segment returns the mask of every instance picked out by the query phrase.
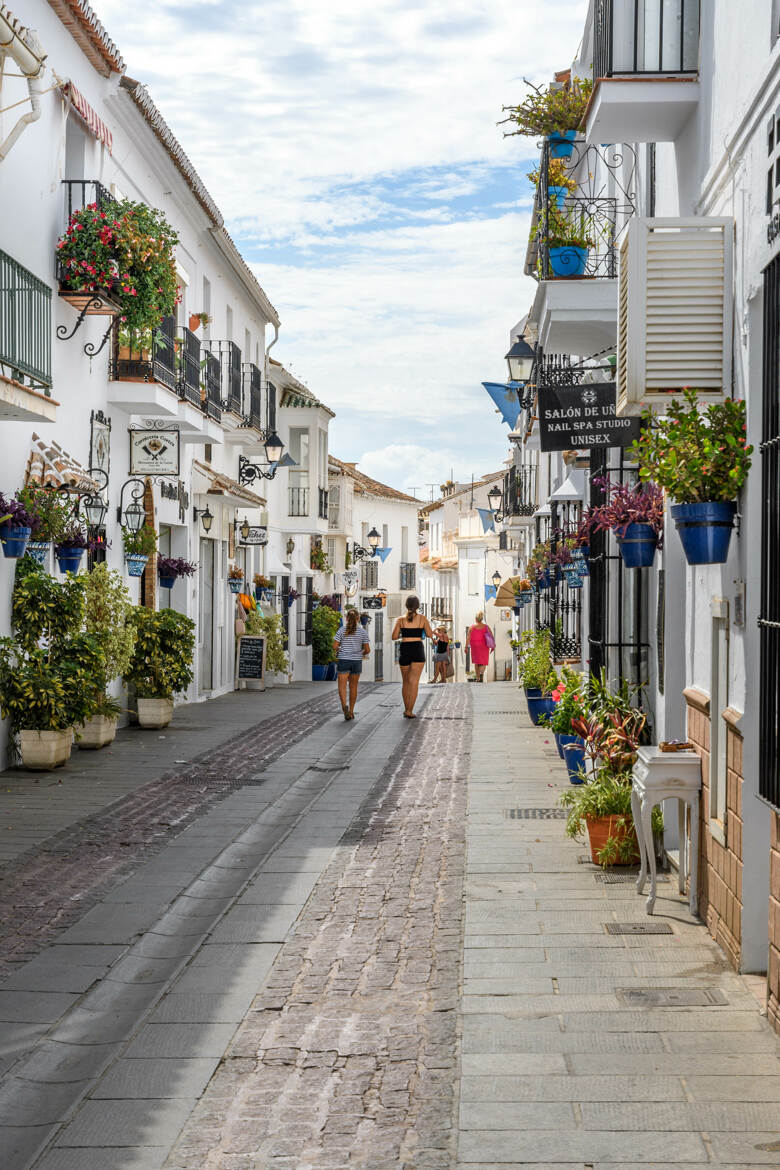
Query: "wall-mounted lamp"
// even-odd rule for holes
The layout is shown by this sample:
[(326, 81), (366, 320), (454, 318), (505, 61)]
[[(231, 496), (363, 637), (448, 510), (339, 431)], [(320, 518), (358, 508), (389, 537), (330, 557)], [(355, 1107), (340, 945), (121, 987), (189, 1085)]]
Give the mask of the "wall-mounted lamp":
[(210, 511), (207, 504), (205, 508), (201, 509), (193, 506), (193, 518), (196, 523), (200, 516), (201, 525), (204, 531), (207, 535), (212, 526), (213, 516)]
[(235, 522), (235, 526), (240, 535), (242, 540), (246, 542), (250, 535), (251, 527), (246, 516), (239, 526), (237, 519)]
[(374, 557), (381, 541), (381, 535), (374, 526), (367, 534), (367, 541), (370, 549), (366, 549), (356, 542), (353, 543), (353, 558), (355, 561)]
[[(139, 479), (129, 479), (123, 484), (120, 494), (120, 502), (117, 509), (117, 520), (131, 532), (139, 532), (144, 524), (146, 512), (142, 502), (145, 494), (145, 483)], [(128, 487), (130, 488), (130, 501), (127, 506), (123, 506), (125, 492)]]
[(295, 547), (295, 543), (293, 538), (289, 538), (286, 545), (286, 552), (288, 559), (292, 557)]
[(497, 570), (492, 574), (491, 580), (493, 585), (497, 590), (500, 585), (502, 580), (502, 574)]

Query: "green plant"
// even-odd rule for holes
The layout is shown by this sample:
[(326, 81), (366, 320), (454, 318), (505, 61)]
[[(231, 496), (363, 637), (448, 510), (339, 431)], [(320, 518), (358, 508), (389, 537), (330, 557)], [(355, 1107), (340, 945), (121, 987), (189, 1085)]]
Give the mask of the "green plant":
[(525, 80), (529, 92), (521, 105), (501, 107), (509, 115), (498, 124), (512, 123), (517, 128), (506, 132), (506, 136), (517, 135), (537, 137), (579, 129), (593, 86), (592, 80), (575, 78), (563, 85), (545, 88), (536, 86)]
[(551, 207), (548, 209), (546, 223), (543, 217), (539, 219), (532, 232), (531, 239), (543, 232), (549, 247), (573, 247), (594, 248), (596, 232), (593, 218), (582, 212), (568, 212)]
[(17, 499), (31, 518), (32, 540), (51, 541), (56, 540), (64, 533), (71, 517), (73, 502), (71, 498), (50, 488), (28, 485), (17, 492)]
[(587, 677), (564, 665), (561, 677), (551, 695), (557, 706), (550, 717), (543, 717), (542, 722), (549, 726), (554, 733), (564, 735), (578, 734), (572, 728), (572, 721), (584, 717), (587, 711), (588, 689)]
[(173, 610), (154, 611), (144, 607), (133, 607), (127, 617), (137, 635), (130, 664), (124, 674), (125, 681), (134, 683), (138, 698), (163, 698), (172, 699), (175, 694), (185, 690), (193, 678), (192, 666), (195, 642), (195, 623), (189, 618)]
[(104, 666), (102, 650), (97, 640), (86, 634), (78, 634), (45, 647), (26, 648), (8, 637), (0, 639), (0, 710), (4, 718), (9, 718), (14, 732), (22, 730), (60, 730), (82, 723), (93, 715), (100, 700), (99, 679)]
[(339, 614), (327, 606), (320, 606), (312, 613), (312, 660), (315, 665), (326, 665), (336, 659), (333, 649), (333, 639), (341, 623)]
[[(576, 181), (571, 175), (564, 160), (549, 158), (547, 168), (547, 187), (564, 187), (570, 192), (574, 191), (577, 185)], [(528, 179), (536, 186), (538, 186), (541, 172), (538, 165), (533, 171), (527, 174)]]
[[(106, 692), (110, 683), (125, 674), (131, 662), (136, 638), (135, 628), (127, 619), (133, 607), (130, 593), (119, 573), (112, 570), (104, 563), (98, 565), (83, 578), (85, 599), (85, 627), (87, 632), (96, 638), (102, 648), (105, 662), (100, 688), (104, 704), (114, 702), (106, 698)], [(105, 710), (98, 710), (95, 714), (105, 714)]]
[(524, 631), (521, 637), (521, 645), (519, 661), (519, 671), (522, 684), (526, 689), (540, 689), (543, 694), (549, 694), (557, 683), (557, 677), (552, 664), (550, 631), (546, 629), (535, 631)]
[(41, 643), (52, 646), (81, 631), (85, 613), (85, 577), (70, 575), (60, 583), (43, 570), (31, 556), (25, 556), (18, 561), (11, 610), (11, 626), (20, 647), (32, 651)]
[(696, 391), (685, 387), (682, 400), (670, 401), (665, 418), (657, 418), (647, 411), (642, 432), (630, 449), (630, 454), (638, 461), (640, 478), (644, 481), (653, 480), (678, 503), (733, 501), (745, 482), (750, 467), (753, 448), (746, 443), (746, 409), (744, 401), (728, 400), (701, 408)]
[[(590, 783), (574, 786), (564, 791), (560, 798), (560, 805), (567, 810), (566, 835), (572, 838), (578, 837), (586, 831), (588, 821), (609, 817), (617, 818), (603, 848), (597, 854), (601, 866), (630, 863), (634, 858), (636, 845), (632, 830), (631, 788), (630, 775), (628, 780), (600, 771)], [(660, 834), (663, 830), (663, 819), (660, 807), (653, 810), (653, 831)]]
[(322, 546), (316, 544), (312, 546), (310, 556), (310, 566), (313, 570), (326, 573), (331, 571), (326, 552)]
[(266, 640), (266, 670), (270, 672), (286, 673), (288, 669), (288, 662), (284, 646), (284, 629), (281, 615), (275, 614), (264, 616), (258, 611), (251, 611), (246, 618), (246, 628), (247, 634), (264, 636)]
[(156, 551), (158, 537), (152, 525), (147, 521), (140, 530), (136, 532), (126, 527), (122, 527), (122, 538), (125, 555), (143, 555), (149, 557)]

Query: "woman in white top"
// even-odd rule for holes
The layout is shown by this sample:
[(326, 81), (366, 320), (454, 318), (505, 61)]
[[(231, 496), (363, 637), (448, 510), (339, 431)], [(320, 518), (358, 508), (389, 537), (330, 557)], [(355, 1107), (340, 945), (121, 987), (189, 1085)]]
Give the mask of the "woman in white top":
[[(347, 612), (346, 624), (341, 626), (334, 637), (334, 651), (337, 655), (337, 678), (338, 692), (345, 720), (353, 720), (360, 675), (362, 671), (362, 659), (370, 654), (370, 641), (366, 629), (360, 624), (357, 610), (352, 609)], [(349, 706), (347, 706), (347, 680), (349, 680)]]

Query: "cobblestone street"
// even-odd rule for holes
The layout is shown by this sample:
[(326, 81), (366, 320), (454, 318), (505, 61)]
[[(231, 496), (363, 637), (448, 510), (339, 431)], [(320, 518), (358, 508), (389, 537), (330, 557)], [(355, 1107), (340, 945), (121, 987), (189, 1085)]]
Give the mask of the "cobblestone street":
[[(353, 1166), (365, 1170), (494, 1170), (515, 1165), (544, 1170), (720, 1165), (746, 1170), (778, 1164), (780, 1083), (779, 1043), (762, 1016), (750, 982), (734, 973), (670, 880), (660, 882), (655, 917), (648, 920), (629, 873), (607, 881), (578, 843), (566, 840), (556, 805), (568, 779), (547, 732), (530, 727), (521, 690), (509, 685), (424, 687), (414, 723), (402, 720), (396, 687), (365, 688), (354, 723), (344, 725), (332, 689), (323, 684), (275, 697), (260, 723), (249, 724), (239, 703), (222, 745), (216, 724), (186, 768), (170, 766), (67, 825), (67, 772), (47, 813), (56, 832), (21, 851), (4, 871), (6, 940), (17, 939), (0, 986), (2, 1170), (315, 1170)], [(21, 772), (7, 777), (22, 824)], [(133, 752), (133, 731), (117, 750)]]

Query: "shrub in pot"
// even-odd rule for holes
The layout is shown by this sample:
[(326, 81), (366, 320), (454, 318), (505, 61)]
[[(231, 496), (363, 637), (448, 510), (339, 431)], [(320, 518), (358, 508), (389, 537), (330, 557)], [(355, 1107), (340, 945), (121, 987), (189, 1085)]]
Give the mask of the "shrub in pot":
[(255, 573), (253, 579), (254, 590), (256, 600), (261, 603), (270, 604), (273, 600), (274, 587), (271, 579), (260, 573)]
[(548, 137), (551, 158), (563, 158), (571, 156), (577, 129), (580, 125), (593, 88), (592, 80), (574, 78), (558, 88), (538, 87), (526, 82), (529, 91), (523, 102), (516, 106), (503, 107), (503, 112), (508, 114), (501, 124), (512, 124), (517, 128), (505, 132), (507, 136), (516, 134), (535, 138)]
[(164, 727), (172, 720), (174, 695), (184, 691), (192, 682), (195, 639), (195, 622), (174, 610), (153, 611), (144, 607), (133, 607), (127, 617), (135, 632), (136, 636), (131, 660), (124, 674), (125, 681), (134, 684), (137, 701), (139, 722), (142, 727)]
[(83, 578), (85, 602), (85, 628), (100, 644), (104, 657), (104, 667), (99, 681), (100, 699), (93, 716), (77, 729), (79, 748), (94, 749), (107, 745), (115, 739), (119, 706), (108, 692), (111, 683), (125, 674), (131, 661), (136, 637), (135, 628), (127, 619), (134, 607), (129, 591), (121, 575), (103, 563), (98, 565)]
[(686, 388), (682, 400), (670, 403), (665, 418), (656, 418), (647, 413), (642, 432), (631, 448), (631, 454), (638, 460), (640, 479), (655, 481), (675, 502), (670, 509), (689, 564), (716, 564), (726, 562), (737, 507), (736, 498), (747, 477), (753, 450), (746, 442), (746, 410), (744, 401), (728, 400), (702, 408), (695, 390)]
[(17, 498), (31, 519), (31, 533), (26, 554), (33, 557), (41, 566), (45, 563), (51, 543), (64, 535), (70, 519), (72, 510), (72, 501), (66, 496), (56, 491), (30, 484), (17, 492)]
[(16, 559), (24, 557), (31, 535), (33, 522), (33, 518), (24, 505), (15, 497), (7, 498), (0, 494), (0, 540), (5, 558)]
[(593, 483), (602, 489), (607, 498), (605, 503), (589, 509), (587, 522), (590, 531), (613, 530), (626, 568), (640, 568), (652, 565), (663, 531), (663, 492), (657, 484), (647, 481), (630, 484), (611, 481), (608, 477), (594, 477)]
[(550, 728), (556, 737), (559, 753), (566, 764), (570, 782), (574, 784), (582, 784), (585, 779), (584, 766), (585, 744), (582, 738), (574, 729), (574, 719), (582, 719), (587, 713), (588, 679), (564, 665), (561, 676), (551, 694), (555, 706), (549, 716), (545, 716), (542, 722)]
[(244, 571), (239, 565), (233, 564), (228, 568), (228, 586), (233, 594), (237, 594), (242, 593), (244, 576)]
[(158, 555), (157, 562), (157, 568), (161, 588), (171, 589), (178, 578), (193, 575), (197, 569), (197, 565), (182, 558), (172, 558)]
[(289, 667), (284, 645), (284, 629), (281, 614), (263, 615), (260, 611), (256, 610), (246, 615), (246, 633), (252, 635), (262, 635), (266, 640), (266, 669), (267, 673), (287, 674)]
[(320, 605), (312, 614), (312, 644), (313, 680), (322, 681), (325, 677), (328, 665), (334, 662), (336, 657), (333, 647), (333, 639), (341, 623), (339, 614), (330, 607)]
[(519, 676), (525, 691), (529, 714), (533, 723), (538, 725), (543, 715), (551, 713), (554, 706), (551, 694), (557, 683), (557, 677), (552, 665), (550, 631), (545, 629), (534, 631), (524, 631), (520, 640), (519, 667)]
[(64, 531), (55, 543), (55, 553), (61, 573), (78, 572), (83, 554), (89, 543), (86, 533), (76, 521), (71, 521), (66, 527)]
[(138, 577), (142, 576), (149, 558), (157, 550), (157, 535), (152, 525), (146, 521), (139, 531), (134, 531), (127, 527), (122, 527), (122, 536), (125, 558), (128, 574), (133, 577)]
[[(548, 200), (551, 207), (558, 209), (563, 209), (567, 196), (573, 193), (577, 185), (562, 158), (551, 157), (548, 162), (546, 180)], [(527, 177), (538, 189), (541, 176), (541, 168), (537, 167), (534, 171), (528, 173)]]

